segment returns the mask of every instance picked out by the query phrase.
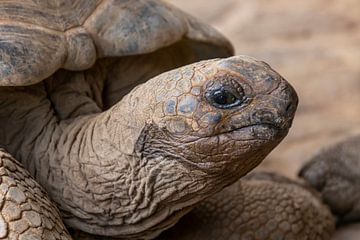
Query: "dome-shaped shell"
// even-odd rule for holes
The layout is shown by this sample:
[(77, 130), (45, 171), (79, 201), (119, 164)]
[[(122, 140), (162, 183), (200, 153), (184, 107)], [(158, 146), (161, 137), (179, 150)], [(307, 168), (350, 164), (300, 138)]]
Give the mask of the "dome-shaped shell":
[(0, 2), (0, 86), (16, 86), (34, 84), (48, 77), (60, 68), (71, 70), (84, 70), (93, 65), (97, 58), (106, 57), (118, 57), (148, 53), (172, 44), (184, 38), (209, 44), (225, 49), (229, 54), (233, 51), (229, 42), (220, 34), (212, 28), (199, 22), (185, 13), (164, 2), (153, 0), (6, 0)]

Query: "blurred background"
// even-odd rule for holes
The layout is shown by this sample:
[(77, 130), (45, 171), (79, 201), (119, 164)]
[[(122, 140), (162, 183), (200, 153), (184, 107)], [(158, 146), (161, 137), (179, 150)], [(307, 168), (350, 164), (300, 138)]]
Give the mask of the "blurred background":
[[(299, 96), (300, 101), (294, 123), (287, 138), (265, 159), (260, 168), (279, 172), (290, 177), (295, 177), (300, 167), (312, 156), (323, 148), (348, 137), (360, 133), (360, 0), (307, 0), (299, 1), (277, 0), (167, 0), (169, 2), (218, 29), (232, 42), (237, 54), (250, 55), (267, 62), (294, 86)], [(340, 240), (360, 239), (360, 224), (341, 228), (333, 239)]]

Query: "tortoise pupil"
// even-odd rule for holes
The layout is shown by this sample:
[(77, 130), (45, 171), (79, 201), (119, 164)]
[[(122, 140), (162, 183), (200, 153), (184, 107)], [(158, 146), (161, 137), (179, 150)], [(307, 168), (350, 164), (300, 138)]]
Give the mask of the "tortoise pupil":
[(230, 105), (236, 102), (237, 100), (237, 98), (231, 93), (223, 89), (219, 90), (216, 90), (213, 94), (213, 100), (216, 104), (223, 105)]
[(242, 88), (235, 89), (230, 87), (224, 87), (222, 86), (216, 89), (208, 89), (210, 90), (205, 93), (205, 96), (208, 102), (209, 103), (213, 106), (220, 109), (229, 109), (238, 106), (242, 105), (246, 100), (247, 99), (244, 95)]

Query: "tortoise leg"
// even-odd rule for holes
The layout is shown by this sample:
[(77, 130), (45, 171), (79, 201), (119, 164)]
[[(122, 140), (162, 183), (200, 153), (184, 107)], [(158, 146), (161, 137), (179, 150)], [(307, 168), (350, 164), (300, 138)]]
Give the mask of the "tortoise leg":
[(249, 239), (265, 240), (280, 239), (329, 239), (331, 234), (334, 230), (334, 220), (329, 210), (314, 193), (297, 183), (289, 179), (272, 174), (255, 174), (255, 176), (239, 181), (225, 189), (199, 205), (189, 214), (184, 217), (174, 228), (169, 230), (158, 238), (162, 240), (167, 239), (232, 239), (236, 240)]
[(44, 191), (40, 186), (23, 167), (22, 165), (3, 149), (0, 149), (0, 225), (0, 239), (57, 239), (62, 240), (71, 239), (62, 221), (58, 210), (48, 197)]
[(338, 216), (340, 222), (347, 222), (360, 220), (360, 135), (342, 142), (336, 145), (324, 150), (312, 158), (302, 169), (299, 175), (308, 182), (321, 193), (325, 203), (329, 205), (333, 213)]

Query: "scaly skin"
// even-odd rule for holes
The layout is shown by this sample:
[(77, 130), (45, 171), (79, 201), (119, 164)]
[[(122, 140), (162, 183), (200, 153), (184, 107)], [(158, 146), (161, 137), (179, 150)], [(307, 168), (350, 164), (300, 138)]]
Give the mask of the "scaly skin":
[(8, 239), (12, 240), (19, 239), (42, 239), (65, 240), (70, 240), (71, 238), (62, 222), (59, 212), (42, 188), (18, 162), (2, 149), (0, 149), (0, 201), (0, 239)]
[[(127, 238), (151, 238), (175, 224), (181, 216), (187, 213), (199, 202), (232, 183), (252, 169), (281, 141), (290, 127), (297, 103), (297, 97), (293, 88), (266, 64), (244, 56), (240, 56), (221, 60), (213, 60), (195, 63), (160, 75), (136, 87), (119, 102), (104, 112), (100, 96), (106, 82), (107, 65), (100, 62), (91, 69), (84, 72), (73, 72), (61, 71), (42, 83), (26, 87), (0, 87), (0, 122), (1, 126), (0, 143), (22, 163), (45, 189), (60, 208), (65, 223), (75, 228), (94, 234)], [(226, 108), (219, 107), (214, 94), (219, 91), (229, 97), (229, 91), (236, 99), (225, 97), (227, 102), (234, 100), (236, 104)], [(111, 67), (117, 67), (115, 59)]]
[(324, 240), (328, 240), (335, 229), (334, 219), (329, 210), (321, 201), (321, 199), (313, 192), (298, 183), (284, 177), (267, 173), (256, 173), (246, 177), (242, 180), (238, 181), (212, 197), (202, 202), (191, 212), (182, 219), (177, 225), (160, 236), (159, 240), (184, 240), (188, 239), (201, 240), (209, 239), (210, 240), (243, 240), (247, 239), (274, 240), (278, 239), (295, 240), (311, 239)]

